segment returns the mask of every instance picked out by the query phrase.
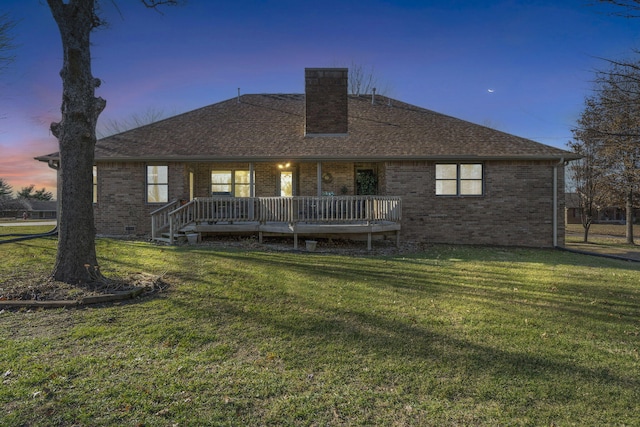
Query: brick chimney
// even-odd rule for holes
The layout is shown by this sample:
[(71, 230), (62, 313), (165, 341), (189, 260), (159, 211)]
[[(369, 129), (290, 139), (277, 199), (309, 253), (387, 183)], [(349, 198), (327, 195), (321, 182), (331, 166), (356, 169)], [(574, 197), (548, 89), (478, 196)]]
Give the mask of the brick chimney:
[(348, 131), (348, 68), (305, 68), (305, 136), (336, 135), (346, 135)]

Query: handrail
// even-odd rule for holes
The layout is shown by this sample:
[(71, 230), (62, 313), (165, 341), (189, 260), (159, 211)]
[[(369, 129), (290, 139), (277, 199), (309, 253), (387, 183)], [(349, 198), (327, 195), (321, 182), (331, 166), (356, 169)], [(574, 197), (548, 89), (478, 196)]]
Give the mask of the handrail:
[(161, 232), (169, 226), (169, 214), (174, 210), (180, 205), (180, 200), (173, 200), (165, 205), (151, 212), (152, 230), (152, 238), (156, 238), (160, 237)]
[(169, 220), (169, 234), (170, 244), (172, 244), (175, 237), (176, 232), (193, 221), (194, 215), (194, 208), (197, 201), (194, 199), (180, 206), (176, 209), (170, 212), (168, 216)]

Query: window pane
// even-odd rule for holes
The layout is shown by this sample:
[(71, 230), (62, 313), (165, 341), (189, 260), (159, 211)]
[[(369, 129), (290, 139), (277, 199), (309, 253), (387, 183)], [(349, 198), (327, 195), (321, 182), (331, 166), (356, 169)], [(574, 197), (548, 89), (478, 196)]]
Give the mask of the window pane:
[(249, 184), (250, 180), (250, 175), (249, 171), (245, 171), (239, 170), (235, 172), (235, 180), (236, 184)]
[(147, 166), (147, 183), (157, 183), (158, 181), (157, 168), (152, 166)]
[(250, 197), (250, 187), (247, 185), (236, 185), (235, 189), (235, 193), (234, 196), (237, 197)]
[(482, 179), (482, 164), (460, 164), (460, 179)]
[(168, 183), (168, 166), (157, 166), (158, 172), (158, 177), (159, 183), (166, 184)]
[(436, 179), (457, 179), (457, 165), (453, 164), (436, 164)]
[(230, 171), (212, 171), (211, 176), (211, 180), (212, 184), (225, 184), (229, 185), (229, 189), (232, 182), (232, 172)]
[(460, 195), (482, 195), (482, 180), (462, 180), (460, 183)]
[(457, 184), (456, 180), (436, 180), (436, 195), (457, 195)]
[(147, 166), (147, 182), (150, 184), (168, 184), (168, 166)]
[(149, 185), (147, 188), (147, 203), (166, 203), (168, 200), (168, 185)]
[(211, 176), (211, 183), (212, 181), (211, 191), (215, 194), (226, 193), (230, 195), (232, 194), (232, 171), (228, 170), (221, 170), (217, 171), (212, 171)]

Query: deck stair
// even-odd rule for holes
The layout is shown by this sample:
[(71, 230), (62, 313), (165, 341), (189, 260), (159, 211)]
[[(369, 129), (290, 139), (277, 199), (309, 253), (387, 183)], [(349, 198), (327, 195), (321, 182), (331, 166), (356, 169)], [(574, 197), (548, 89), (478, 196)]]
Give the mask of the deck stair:
[[(187, 234), (196, 233), (198, 232), (196, 228), (195, 224), (190, 224), (184, 227), (176, 232), (173, 237), (177, 242), (187, 242)], [(167, 243), (171, 242), (171, 236), (168, 230), (163, 232), (160, 238), (154, 239), (160, 241)]]

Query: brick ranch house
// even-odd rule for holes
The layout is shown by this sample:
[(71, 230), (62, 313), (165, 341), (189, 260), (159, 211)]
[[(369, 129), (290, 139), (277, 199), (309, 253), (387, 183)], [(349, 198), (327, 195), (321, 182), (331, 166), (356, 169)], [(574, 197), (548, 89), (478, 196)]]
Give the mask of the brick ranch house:
[[(309, 68), (305, 70), (305, 94), (247, 94), (98, 140), (95, 153), (95, 226), (99, 235), (139, 234), (172, 241), (180, 231), (189, 230), (199, 233), (244, 232), (295, 234), (306, 235), (332, 234), (369, 235), (394, 235), (401, 240), (440, 243), (545, 247), (564, 246), (564, 165), (576, 156), (566, 151), (438, 113), (380, 95), (347, 95), (347, 68)], [(36, 159), (55, 163), (57, 153)]]

